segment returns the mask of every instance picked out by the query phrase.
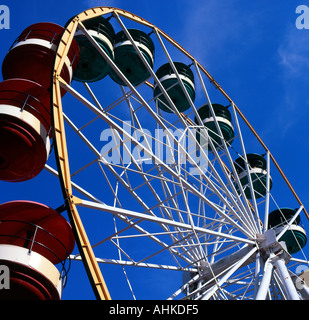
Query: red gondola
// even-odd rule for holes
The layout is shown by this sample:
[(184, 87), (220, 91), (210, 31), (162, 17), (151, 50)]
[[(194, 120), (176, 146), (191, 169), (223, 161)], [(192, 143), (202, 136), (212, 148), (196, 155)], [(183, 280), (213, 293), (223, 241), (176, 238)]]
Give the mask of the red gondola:
[(50, 95), (48, 91), (37, 83), (23, 79), (9, 79), (0, 83), (0, 179), (6, 181), (13, 181), (11, 182), (24, 181), (33, 178), (43, 169), (50, 151), (51, 126), (50, 105)]
[[(50, 88), (52, 81), (52, 70), (54, 62), (56, 50), (62, 35), (65, 29), (57, 24), (43, 22), (45, 23), (37, 23), (30, 26), (24, 30), (14, 43), (3, 61), (2, 68), (3, 79), (19, 78), (28, 79), (38, 83), (45, 88)], [(71, 83), (75, 69), (76, 70), (79, 60), (79, 48), (77, 42), (74, 40), (70, 48), (68, 55), (68, 59), (66, 59), (62, 70), (61, 76), (67, 83)]]
[[(27, 201), (13, 201), (0, 205), (0, 264), (8, 266), (10, 271), (10, 290), (0, 290), (1, 299), (11, 297), (18, 300), (18, 297), (25, 299), (59, 299), (61, 295), (62, 280), (60, 281), (60, 273), (55, 265), (63, 262), (69, 255), (73, 251), (75, 243), (74, 236), (70, 224), (55, 210), (39, 203)], [(62, 269), (62, 276), (66, 273)]]

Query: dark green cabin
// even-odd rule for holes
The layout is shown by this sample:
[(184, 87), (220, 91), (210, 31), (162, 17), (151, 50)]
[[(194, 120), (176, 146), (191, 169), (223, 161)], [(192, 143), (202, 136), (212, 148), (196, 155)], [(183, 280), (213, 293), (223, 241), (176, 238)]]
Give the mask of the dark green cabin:
[[(290, 254), (296, 253), (302, 249), (306, 244), (307, 240), (306, 231), (300, 226), (301, 220), (300, 216), (298, 215), (286, 232), (277, 240), (280, 241), (285, 241), (287, 249)], [(281, 208), (282, 209), (277, 209), (273, 211), (269, 214), (268, 221), (268, 228), (274, 228), (277, 236), (289, 222), (293, 217), (297, 211), (297, 209)]]
[[(200, 128), (197, 129), (196, 137), (201, 146), (205, 148), (211, 149), (208, 140), (208, 135), (211, 139), (214, 144), (215, 148), (222, 148), (222, 137), (218, 131), (216, 125), (215, 120), (212, 115), (209, 105), (205, 104), (198, 109), (198, 113), (206, 129), (208, 134), (201, 134)], [(223, 138), (229, 146), (231, 144), (234, 137), (234, 129), (232, 123), (232, 119), (231, 114), (227, 107), (220, 104), (211, 104), (214, 110), (215, 116), (223, 136)], [(197, 118), (195, 116), (195, 123), (199, 126), (200, 124)]]
[[(83, 82), (92, 82), (97, 81), (105, 77), (110, 71), (110, 65), (97, 50), (81, 31), (77, 31), (75, 37), (80, 49), (80, 58), (78, 66), (74, 76), (75, 80)], [(97, 17), (83, 22), (89, 33), (112, 60), (114, 56), (113, 51), (113, 45), (115, 34), (113, 27), (104, 17)]]
[[(267, 187), (267, 173), (266, 169), (267, 169), (266, 161), (263, 156), (255, 153), (247, 154), (247, 157), (249, 169), (249, 174), (250, 174), (253, 186), (255, 198), (257, 199), (262, 197), (266, 195), (267, 190), (266, 185)], [(245, 194), (248, 199), (252, 199), (249, 183), (248, 176), (245, 164), (243, 157), (239, 157), (235, 162), (235, 168), (237, 172)], [(270, 190), (272, 187), (272, 180), (270, 176)]]
[[(131, 41), (125, 35), (124, 31), (121, 31), (115, 35), (114, 51), (114, 55), (115, 63), (120, 70), (133, 86), (137, 86), (149, 78), (151, 75), (144, 62), (140, 57), (134, 47)], [(146, 60), (149, 66), (153, 69), (154, 61), (154, 57), (155, 49), (154, 44), (152, 40), (149, 35), (144, 32), (140, 30), (134, 29), (128, 29), (129, 34), (130, 34), (134, 41), (134, 42), (141, 52)], [(110, 77), (116, 82), (121, 85), (125, 86), (126, 84), (119, 76), (114, 70), (111, 70)]]
[[(183, 112), (189, 108), (190, 104), (170, 64), (168, 63), (163, 65), (157, 70), (156, 75), (172, 101), (176, 107), (179, 112)], [(174, 62), (175, 67), (183, 83), (183, 84), (191, 99), (193, 103), (195, 99), (195, 95), (194, 76), (192, 70), (186, 65), (180, 62)], [(154, 92), (154, 97), (158, 104), (159, 108), (164, 111), (172, 113), (174, 112), (172, 106), (169, 105), (167, 100), (157, 85), (155, 85)]]

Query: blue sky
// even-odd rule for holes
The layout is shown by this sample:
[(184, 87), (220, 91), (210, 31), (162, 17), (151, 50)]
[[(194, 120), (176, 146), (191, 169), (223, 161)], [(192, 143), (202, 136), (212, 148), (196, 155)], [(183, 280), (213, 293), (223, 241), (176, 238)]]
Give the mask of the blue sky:
[[(296, 28), (295, 23), (297, 16), (295, 12), (297, 5), (306, 4), (303, 0), (254, 0), (250, 1), (240, 0), (197, 0), (186, 1), (182, 0), (168, 1), (158, 0), (154, 2), (139, 0), (124, 1), (76, 0), (43, 2), (36, 0), (23, 1), (19, 0), (7, 0), (1, 3), (10, 7), (10, 30), (0, 30), (0, 62), (4, 58), (7, 51), (20, 32), (33, 23), (46, 21), (64, 25), (69, 18), (88, 8), (99, 5), (121, 8), (141, 16), (163, 30), (178, 42), (206, 68), (230, 96), (242, 111), (266, 144), (289, 179), (305, 206), (309, 208), (308, 162), (309, 152), (308, 126), (309, 112), (309, 97), (308, 93), (309, 83), (309, 30), (300, 30)], [(62, 204), (61, 192), (59, 182), (47, 173), (43, 171), (39, 176), (28, 182), (13, 184), (0, 182), (0, 202), (5, 202), (10, 200), (25, 199), (42, 202), (53, 207), (57, 207)], [(79, 281), (74, 283), (70, 282), (64, 293), (64, 299), (94, 299), (81, 265), (72, 267), (72, 279), (78, 275)]]

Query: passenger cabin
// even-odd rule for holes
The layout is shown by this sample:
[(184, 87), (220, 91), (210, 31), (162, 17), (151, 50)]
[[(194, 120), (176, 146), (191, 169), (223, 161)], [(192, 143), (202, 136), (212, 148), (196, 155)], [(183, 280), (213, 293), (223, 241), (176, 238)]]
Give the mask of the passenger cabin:
[[(167, 94), (179, 112), (183, 112), (190, 108), (190, 103), (185, 94), (181, 85), (178, 80), (177, 76), (172, 67), (169, 63), (163, 65), (157, 70), (156, 75), (164, 88), (166, 90)], [(190, 67), (180, 62), (174, 62), (174, 65), (181, 80), (192, 102), (194, 102), (195, 98), (195, 93), (194, 76), (192, 71)], [(157, 103), (159, 108), (166, 112), (172, 113), (174, 112), (173, 108), (169, 103), (157, 84), (155, 84), (154, 91), (154, 98)]]

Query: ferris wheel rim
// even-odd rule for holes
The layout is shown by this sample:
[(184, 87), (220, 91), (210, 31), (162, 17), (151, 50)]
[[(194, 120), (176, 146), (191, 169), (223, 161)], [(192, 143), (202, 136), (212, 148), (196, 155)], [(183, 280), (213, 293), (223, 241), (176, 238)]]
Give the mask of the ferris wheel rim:
[[(96, 7), (87, 10), (74, 17), (67, 26), (64, 32), (57, 50), (54, 66), (54, 72), (52, 80), (53, 88), (51, 97), (53, 130), (54, 130), (54, 147), (56, 156), (59, 178), (64, 198), (67, 208), (74, 217), (76, 223), (80, 224), (81, 229), (79, 237), (83, 238), (86, 234), (84, 234), (82, 224), (79, 220), (77, 205), (82, 201), (73, 195), (70, 174), (70, 169), (68, 161), (68, 154), (66, 148), (66, 142), (60, 92), (61, 84), (62, 79), (60, 75), (66, 53), (73, 39), (75, 31), (80, 23), (91, 18), (107, 14), (118, 14), (156, 30), (167, 40), (180, 50), (198, 66), (215, 86), (230, 102), (233, 106), (238, 114), (243, 120), (265, 149), (302, 208), (308, 218), (307, 212), (293, 188), (276, 161), (262, 140), (236, 105), (204, 67), (199, 64), (190, 54), (164, 32), (149, 22), (127, 11), (110, 7)], [(96, 286), (100, 286), (97, 296), (110, 299), (108, 291), (103, 278), (99, 270), (93, 254), (88, 244), (88, 256), (89, 260), (87, 263), (90, 267), (95, 282), (100, 283)], [(86, 243), (88, 239), (83, 239)]]
[[(264, 148), (269, 154), (272, 160), (300, 205), (304, 207), (304, 211), (309, 221), (309, 214), (288, 179), (270, 151), (262, 139), (254, 129), (248, 120), (226, 92), (223, 89), (219, 84), (201, 64), (179, 44), (162, 30), (148, 21), (128, 11), (113, 7), (101, 6), (90, 8), (75, 16), (67, 26), (66, 30), (64, 32), (61, 40), (56, 52), (56, 56), (54, 64), (52, 81), (54, 85), (60, 77), (63, 61), (61, 63), (61, 56), (58, 52), (62, 50), (60, 47), (65, 43), (65, 47), (70, 45), (73, 38), (72, 36), (76, 30), (79, 20), (80, 22), (99, 16), (115, 13), (152, 28), (154, 28), (170, 42), (174, 44), (179, 49), (188, 57), (197, 64), (213, 84), (234, 106), (237, 112)], [(66, 36), (66, 32), (70, 29), (69, 33), (71, 36), (66, 40), (62, 41)], [(54, 104), (54, 95), (51, 95), (51, 100), (53, 106)]]

